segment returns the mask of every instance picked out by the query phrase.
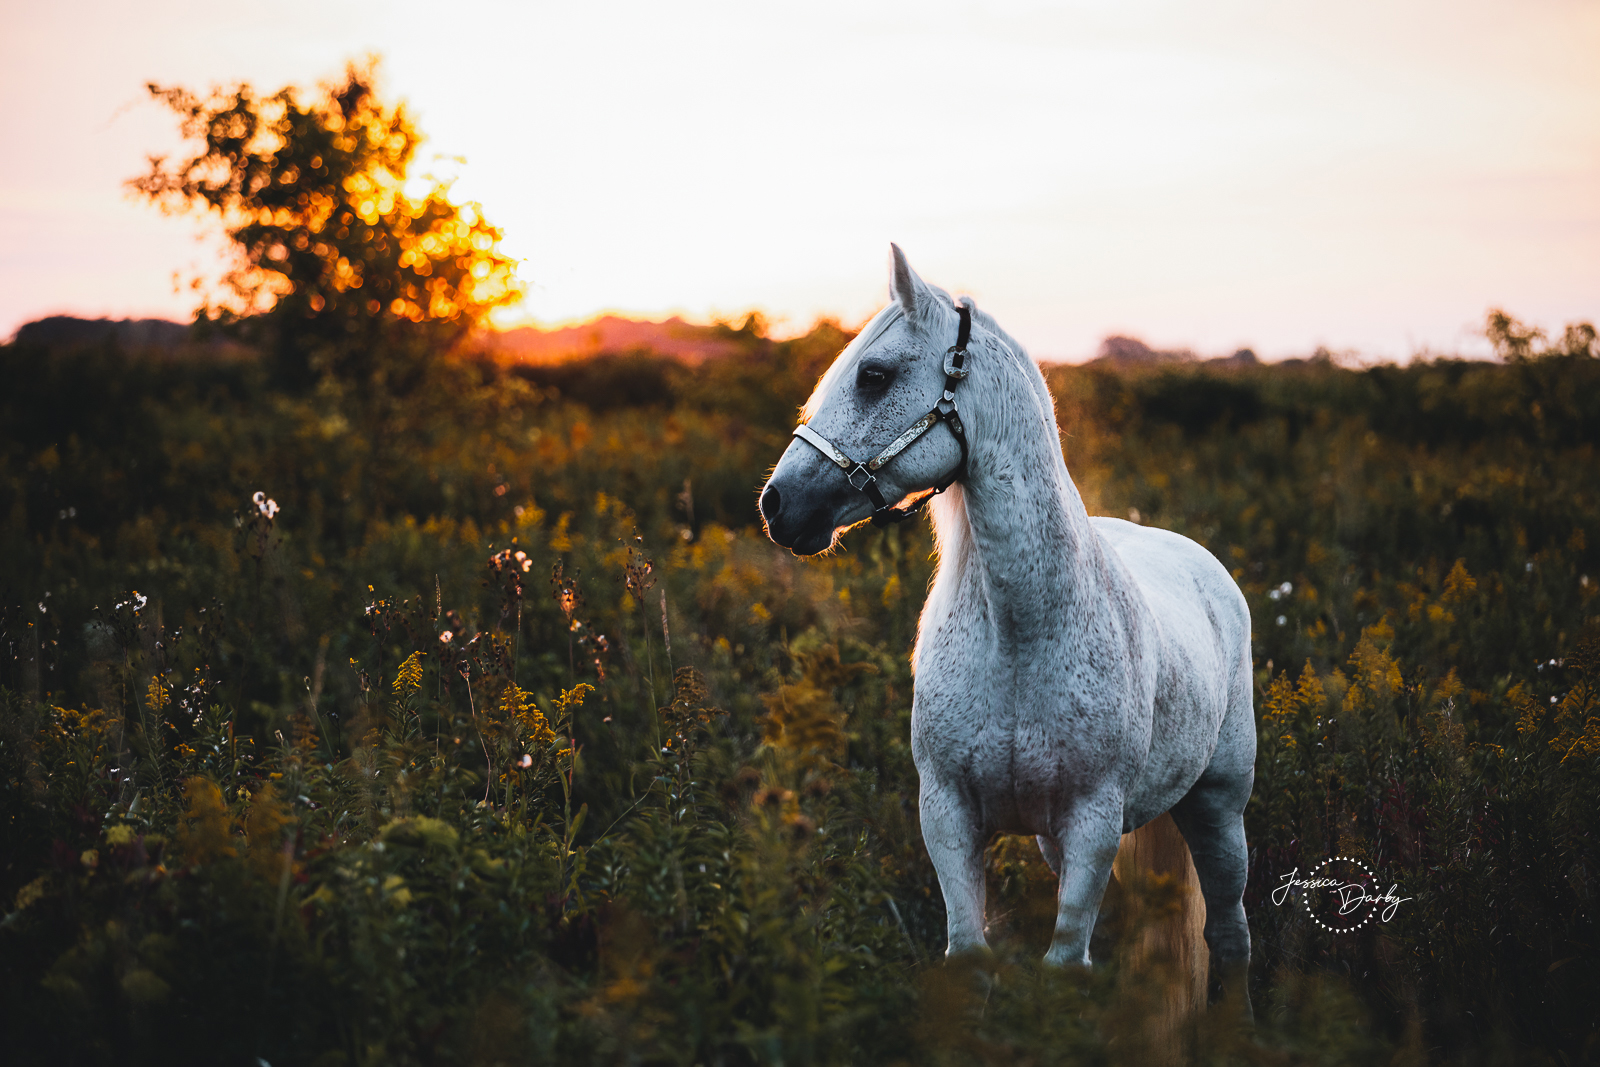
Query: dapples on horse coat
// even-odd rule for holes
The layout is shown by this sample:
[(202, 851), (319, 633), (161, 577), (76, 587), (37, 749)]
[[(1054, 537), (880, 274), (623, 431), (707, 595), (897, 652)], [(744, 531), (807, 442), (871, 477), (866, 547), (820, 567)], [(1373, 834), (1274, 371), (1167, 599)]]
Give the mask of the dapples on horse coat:
[(822, 377), (759, 502), (771, 539), (803, 556), (824, 551), (853, 523), (896, 521), (908, 510), (893, 505), (948, 485), (931, 503), (940, 563), (921, 616), (914, 657), (913, 752), (919, 775), (923, 834), (946, 900), (949, 954), (986, 946), (983, 850), (995, 833), (1032, 833), (1060, 883), (1050, 964), (1089, 963), (1089, 941), (1121, 836), (1168, 811), (1190, 847), (1204, 900), (1214, 989), (1243, 989), (1251, 942), (1242, 903), (1247, 857), (1242, 813), (1252, 791), (1255, 741), (1248, 606), (1229, 573), (1203, 547), (1175, 533), (1088, 514), (1065, 465), (1051, 396), (1035, 363), (989, 316), (923, 282), (892, 245), (891, 303), (876, 315)]

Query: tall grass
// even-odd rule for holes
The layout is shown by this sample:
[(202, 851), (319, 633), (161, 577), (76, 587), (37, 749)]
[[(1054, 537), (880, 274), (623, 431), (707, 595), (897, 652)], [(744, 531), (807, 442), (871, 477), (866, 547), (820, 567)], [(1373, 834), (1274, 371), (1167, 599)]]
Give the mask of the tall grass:
[[(10, 390), (0, 401), (0, 588), (4, 593), (0, 734), (0, 1022), (22, 1062), (134, 1062), (1145, 1063), (1168, 1053), (1148, 1026), (1166, 995), (1160, 966), (1134, 967), (1143, 915), (1172, 907), (1169, 887), (1130, 881), (1093, 973), (1042, 971), (1052, 886), (1032, 845), (1006, 838), (991, 851), (992, 961), (944, 964), (942, 899), (920, 841), (909, 747), (909, 649), (931, 566), (926, 529), (859, 530), (829, 559), (795, 561), (761, 537), (753, 496), (811, 382), (848, 336), (828, 325), (790, 343), (740, 333), (746, 357), (693, 369), (641, 357), (559, 374), (444, 362), (409, 396), (275, 392), (251, 360), (220, 364), (118, 352), (0, 348)], [(1234, 570), (1254, 612), (1261, 752), (1248, 823), (1257, 1028), (1243, 1032), (1224, 1010), (1195, 1019), (1176, 1037), (1184, 1057), (1211, 1062), (1479, 1062), (1592, 1057), (1600, 979), (1595, 912), (1600, 711), (1596, 609), (1600, 363), (1575, 351), (1512, 362), (1347, 370), (1325, 363), (1250, 370), (1052, 371), (1069, 464), (1094, 512), (1128, 515), (1196, 537)], [(1336, 854), (1360, 857), (1411, 900), (1353, 934), (1330, 934), (1271, 894), (1285, 874)], [(660, 387), (623, 389), (644, 367)]]

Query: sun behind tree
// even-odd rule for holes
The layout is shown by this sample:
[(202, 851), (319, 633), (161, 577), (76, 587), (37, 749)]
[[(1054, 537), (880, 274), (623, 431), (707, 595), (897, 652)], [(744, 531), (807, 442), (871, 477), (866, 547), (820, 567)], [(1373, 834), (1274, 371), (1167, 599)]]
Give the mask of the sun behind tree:
[(374, 88), (376, 62), (348, 66), (342, 84), (324, 84), (309, 98), (293, 85), (261, 97), (247, 84), (212, 91), (204, 100), (184, 88), (149, 85), (150, 93), (180, 115), (182, 135), (201, 146), (195, 155), (174, 163), (152, 156), (148, 173), (128, 185), (166, 210), (215, 212), (224, 222), (237, 259), (223, 279), (228, 297), (204, 302), (196, 317), (238, 329), (271, 351), (286, 383), (305, 387), (321, 375), (404, 388), (420, 362), (452, 346), (492, 311), (522, 297), (514, 261), (498, 251), (503, 232), (485, 221), (477, 204), (453, 205), (446, 184), (435, 179), (420, 198), (406, 194), (408, 172), (422, 138), (404, 106), (380, 102)]

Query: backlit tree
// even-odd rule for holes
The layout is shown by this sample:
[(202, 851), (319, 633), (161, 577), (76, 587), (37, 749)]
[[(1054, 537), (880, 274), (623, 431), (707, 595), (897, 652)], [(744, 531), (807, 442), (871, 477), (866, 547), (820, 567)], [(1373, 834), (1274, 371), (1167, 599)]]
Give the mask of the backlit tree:
[(348, 67), (342, 84), (326, 84), (310, 96), (291, 86), (261, 97), (247, 83), (199, 97), (184, 88), (149, 85), (150, 92), (180, 116), (182, 134), (199, 145), (194, 155), (175, 162), (152, 156), (148, 173), (129, 185), (167, 210), (213, 212), (222, 219), (236, 255), (220, 299), (208, 299), (197, 314), (212, 321), (237, 326), (271, 349), (286, 378), (304, 385), (323, 372), (354, 380), (384, 379), (396, 387), (418, 360), (450, 347), (494, 308), (513, 303), (522, 296), (513, 261), (498, 251), (502, 232), (485, 221), (477, 204), (453, 205), (446, 184), (430, 178), (420, 196), (407, 193), (408, 173), (422, 138), (403, 105), (386, 105), (375, 94), (373, 65)]

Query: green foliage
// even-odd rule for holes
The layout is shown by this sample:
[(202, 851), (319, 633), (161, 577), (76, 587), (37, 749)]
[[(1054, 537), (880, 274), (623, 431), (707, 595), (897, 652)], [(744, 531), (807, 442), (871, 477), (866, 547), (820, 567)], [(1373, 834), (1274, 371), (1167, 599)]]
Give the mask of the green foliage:
[[(433, 387), (375, 406), (357, 390), (283, 391), (257, 362), (154, 362), (107, 350), (0, 349), (0, 517), (0, 1023), (19, 1062), (1149, 1063), (1180, 1043), (1196, 1062), (1451, 1062), (1592, 1056), (1600, 974), (1595, 913), (1600, 756), (1596, 455), (1600, 362), (1564, 342), (1503, 364), (1440, 362), (1352, 371), (1324, 363), (1229, 370), (1051, 371), (1070, 464), (1093, 512), (1128, 515), (1196, 537), (1232, 568), (1254, 612), (1261, 753), (1248, 821), (1258, 1028), (1246, 1034), (1221, 1010), (1168, 1033), (1159, 1027), (1166, 976), (1128, 965), (1114, 944), (1090, 975), (1040, 970), (1053, 890), (1031, 843), (1002, 839), (991, 853), (994, 959), (942, 964), (943, 902), (921, 844), (909, 736), (909, 651), (931, 566), (926, 528), (861, 529), (825, 560), (795, 561), (761, 536), (754, 494), (812, 380), (848, 337), (831, 324), (780, 344), (751, 324), (729, 332), (746, 354), (694, 369), (634, 356), (562, 380), (465, 361), (435, 361)], [(1270, 894), (1284, 874), (1336, 854), (1362, 857), (1410, 900), (1356, 934), (1330, 935)], [(1172, 890), (1124, 886), (1123, 914), (1160, 913)], [(629, 404), (622, 383), (644, 365), (667, 387)]]

